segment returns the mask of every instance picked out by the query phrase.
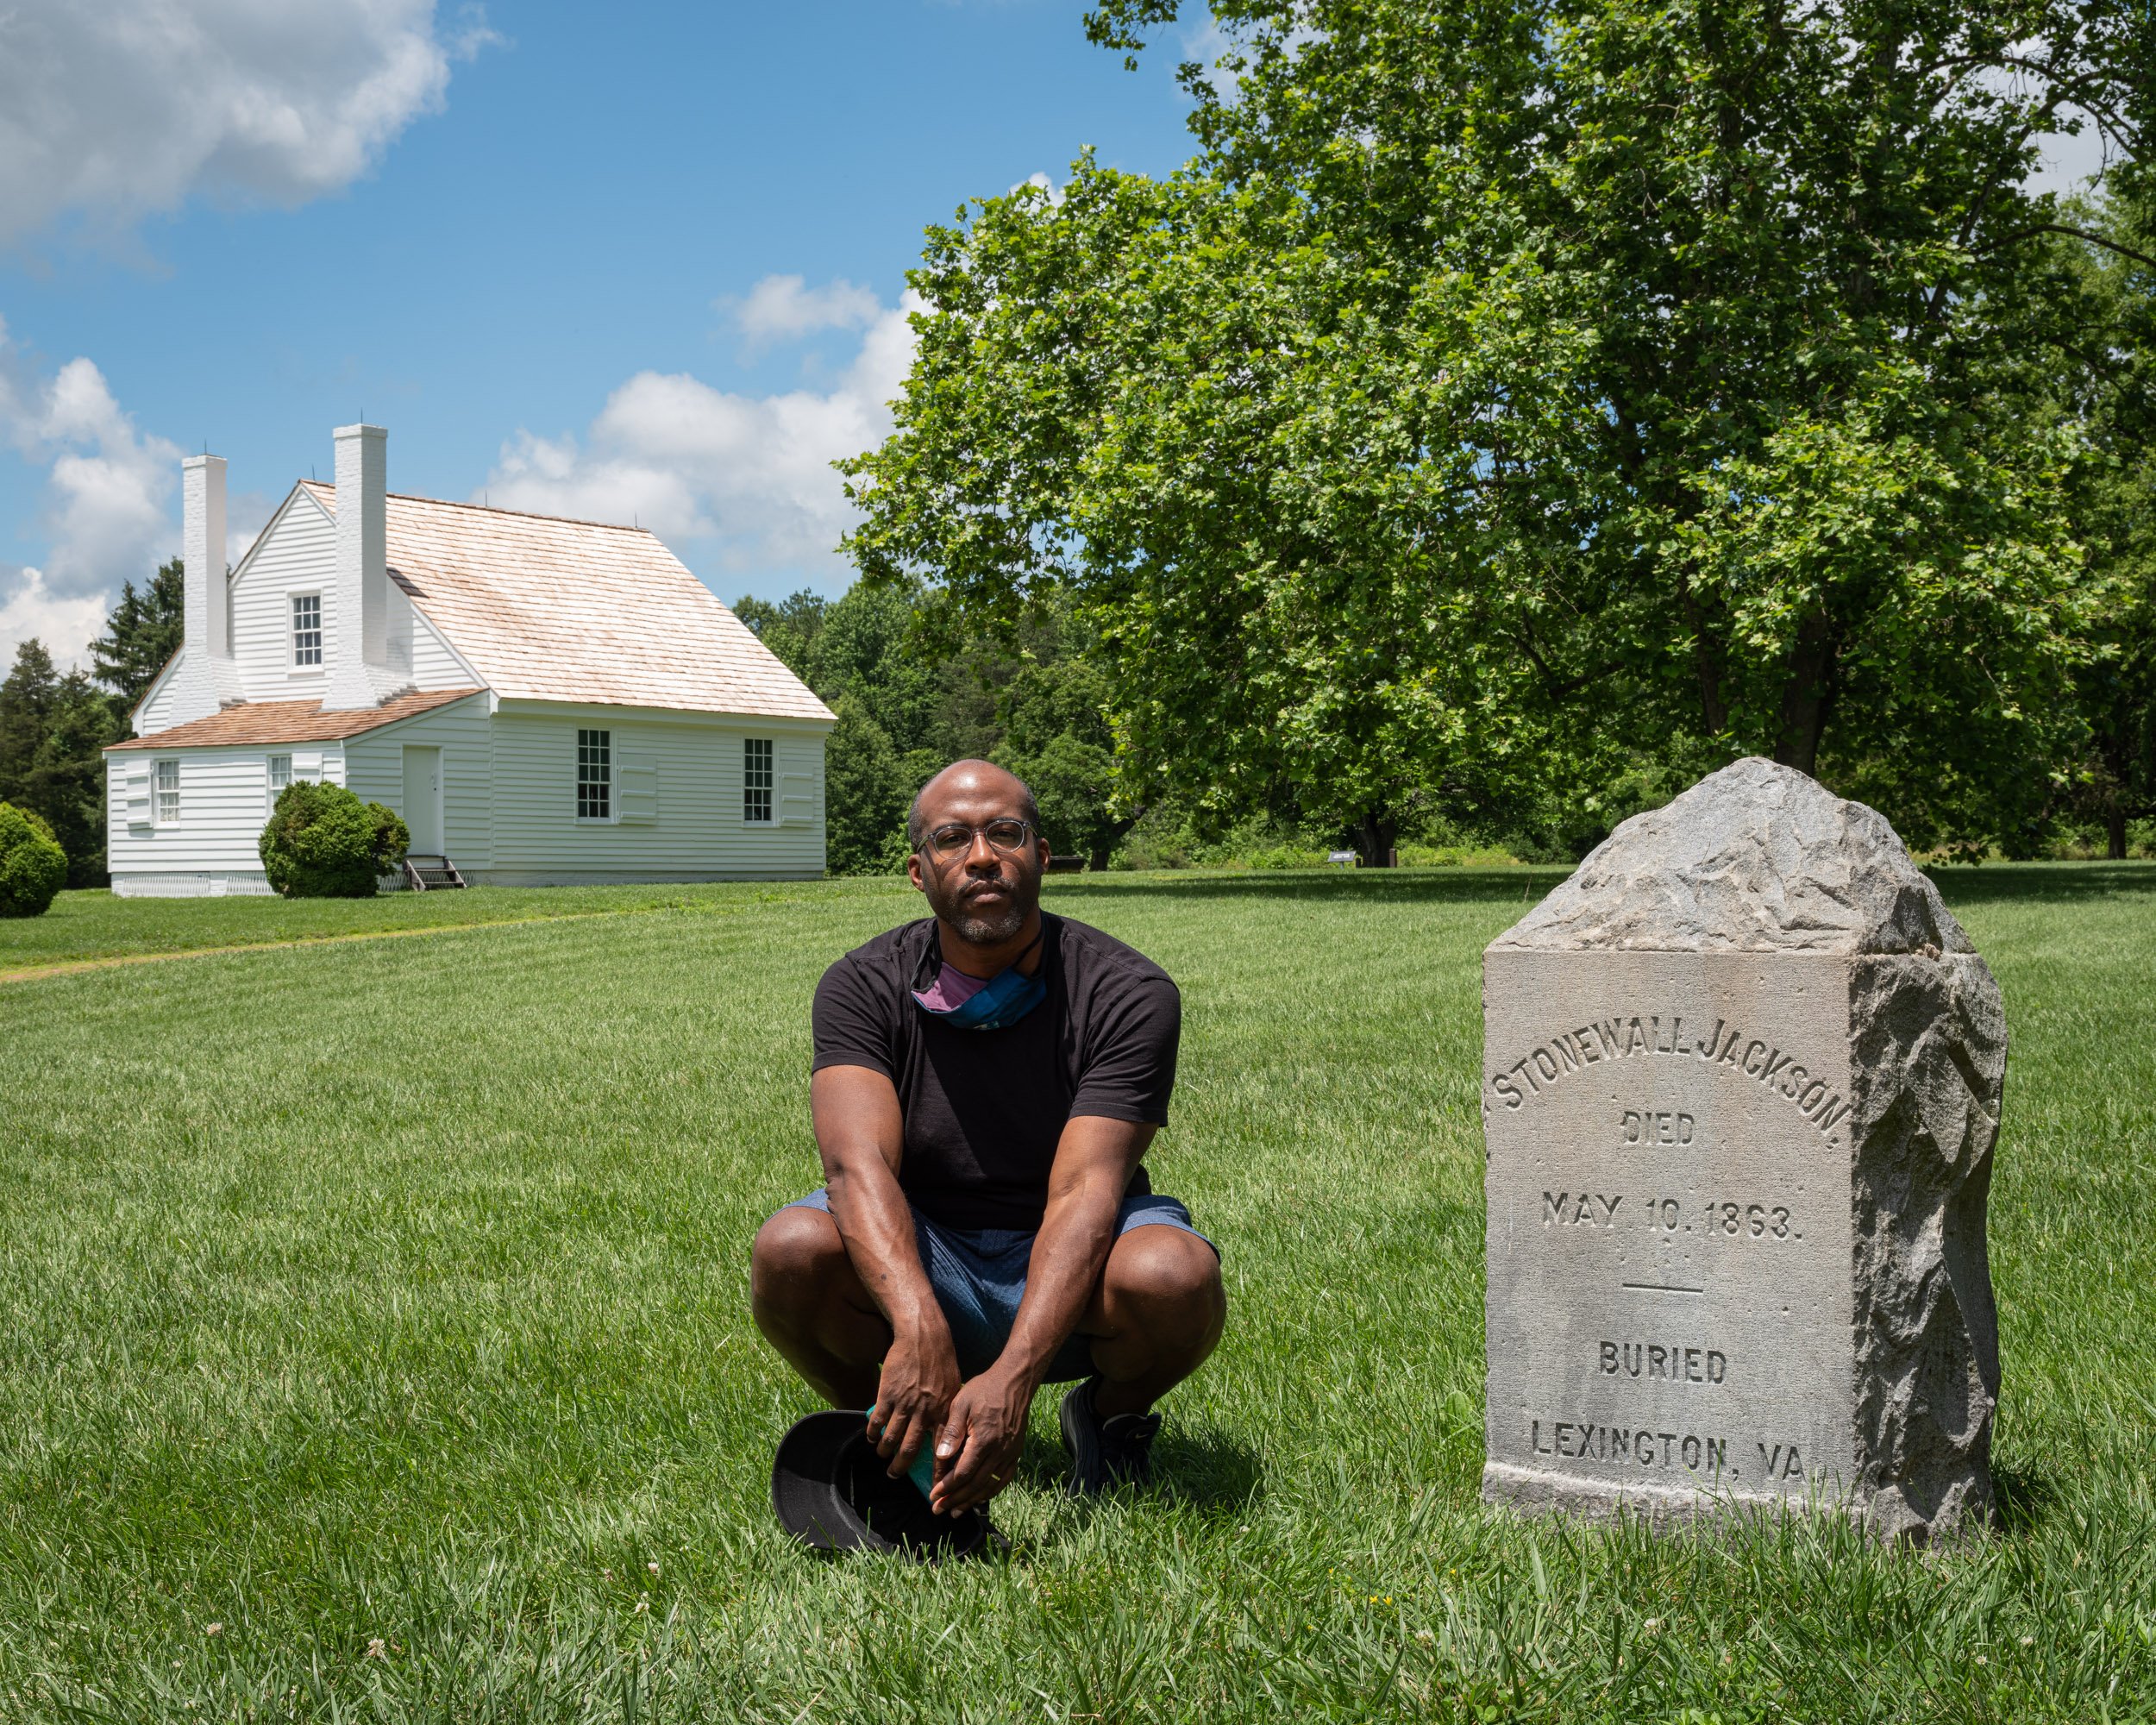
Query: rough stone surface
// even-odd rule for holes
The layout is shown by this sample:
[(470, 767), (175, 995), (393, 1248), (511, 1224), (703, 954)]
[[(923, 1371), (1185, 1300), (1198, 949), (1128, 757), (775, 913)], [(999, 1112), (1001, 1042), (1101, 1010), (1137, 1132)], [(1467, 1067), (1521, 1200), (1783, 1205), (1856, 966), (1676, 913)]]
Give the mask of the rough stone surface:
[(2006, 1056), (2000, 994), (1981, 957), (1881, 816), (1771, 762), (1747, 759), (1712, 775), (1663, 809), (1628, 822), (1485, 954), (1488, 1310), (1488, 1496), (1529, 1509), (1637, 1509), (1659, 1518), (1789, 1505), (1845, 1509), (1889, 1536), (1923, 1538), (1989, 1515), (1988, 1455), (1999, 1366), (1984, 1226)]
[(1624, 949), (1747, 952), (1791, 951), (1871, 954), (1974, 950), (1972, 944), (1883, 817), (1865, 805), (1843, 800), (1801, 772), (1751, 756), (1710, 775), (1663, 808), (1628, 820), (1583, 861), (1573, 875), (1495, 944), (1501, 948), (1552, 950)]

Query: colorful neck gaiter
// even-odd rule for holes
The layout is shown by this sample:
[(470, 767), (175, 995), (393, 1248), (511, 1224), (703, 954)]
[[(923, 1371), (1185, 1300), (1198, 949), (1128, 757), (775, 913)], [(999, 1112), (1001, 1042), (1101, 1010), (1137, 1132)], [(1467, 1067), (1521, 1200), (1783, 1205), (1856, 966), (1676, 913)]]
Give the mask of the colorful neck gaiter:
[[(968, 975), (943, 961), (931, 986), (912, 991), (920, 1009), (956, 1029), (995, 1030), (1017, 1023), (1042, 1002), (1047, 993), (1044, 962), (1031, 977), (1022, 973), (1018, 966), (1040, 944), (1045, 933), (1045, 919), (1040, 932), (1012, 964), (986, 982)], [(930, 956), (940, 961), (940, 945)]]

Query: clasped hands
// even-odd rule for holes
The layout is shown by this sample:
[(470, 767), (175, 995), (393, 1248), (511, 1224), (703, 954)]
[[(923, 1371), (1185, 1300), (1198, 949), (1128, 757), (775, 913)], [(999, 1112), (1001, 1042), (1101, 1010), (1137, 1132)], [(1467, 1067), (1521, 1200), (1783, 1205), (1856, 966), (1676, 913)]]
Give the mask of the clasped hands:
[(934, 1444), (934, 1484), (928, 1501), (932, 1512), (954, 1517), (987, 1502), (1012, 1479), (1023, 1444), (1030, 1406), (1038, 1382), (999, 1361), (977, 1377), (962, 1383), (948, 1327), (938, 1312), (932, 1320), (897, 1332), (881, 1368), (878, 1392), (868, 1435), (893, 1477), (905, 1476), (924, 1445)]

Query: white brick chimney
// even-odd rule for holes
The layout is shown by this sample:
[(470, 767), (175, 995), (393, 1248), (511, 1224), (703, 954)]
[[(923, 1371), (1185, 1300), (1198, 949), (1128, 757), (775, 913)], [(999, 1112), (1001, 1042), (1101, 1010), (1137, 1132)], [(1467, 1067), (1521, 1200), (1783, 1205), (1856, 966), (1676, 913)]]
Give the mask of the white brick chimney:
[(386, 430), (380, 427), (356, 423), (335, 430), (336, 495), (335, 576), (326, 616), (328, 672), (323, 704), (324, 709), (373, 708), (410, 685), (402, 670), (392, 672), (388, 657), (389, 587), (385, 556)]
[(183, 656), (175, 681), (171, 722), (182, 723), (209, 715), (242, 699), (238, 668), (232, 655), (229, 607), (226, 579), (226, 463), (223, 458), (204, 454), (183, 459)]
[(201, 647), (211, 658), (230, 657), (229, 614), (225, 595), (226, 461), (222, 458), (206, 454), (183, 459), (184, 632), (188, 643)]

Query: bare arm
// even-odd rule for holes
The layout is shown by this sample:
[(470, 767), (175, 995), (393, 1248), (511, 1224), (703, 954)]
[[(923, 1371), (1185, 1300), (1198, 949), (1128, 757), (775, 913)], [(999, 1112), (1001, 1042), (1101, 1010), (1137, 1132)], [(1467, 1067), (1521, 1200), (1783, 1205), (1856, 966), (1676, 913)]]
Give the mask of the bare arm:
[(1006, 1482), (1022, 1446), (1030, 1403), (1047, 1369), (1082, 1316), (1114, 1245), (1116, 1216), (1130, 1179), (1157, 1128), (1095, 1116), (1078, 1116), (1066, 1123), (1050, 1171), (1046, 1210), (1030, 1257), (1026, 1287), (1010, 1335), (995, 1364), (960, 1389), (937, 1442), (938, 1482), (931, 1502), (940, 1511), (955, 1514), (987, 1501)]
[(889, 1324), (894, 1339), (881, 1367), (876, 1408), (879, 1428), (871, 1433), (893, 1477), (902, 1474), (941, 1426), (960, 1384), (952, 1339), (918, 1256), (911, 1208), (897, 1179), (903, 1152), (902, 1118), (896, 1090), (886, 1075), (863, 1067), (836, 1066), (816, 1071), (812, 1079), (812, 1113), (824, 1171), (830, 1212), (856, 1274)]

